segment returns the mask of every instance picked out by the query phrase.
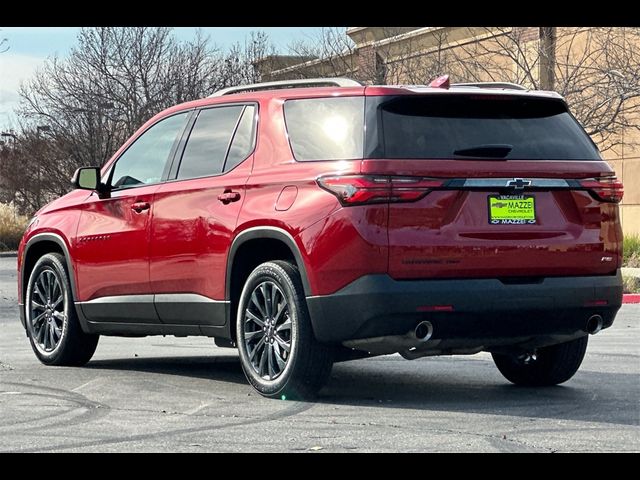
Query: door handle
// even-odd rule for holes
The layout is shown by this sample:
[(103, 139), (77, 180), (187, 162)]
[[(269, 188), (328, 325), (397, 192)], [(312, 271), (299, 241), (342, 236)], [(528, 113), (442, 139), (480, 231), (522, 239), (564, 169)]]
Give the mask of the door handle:
[(147, 202), (137, 202), (133, 204), (132, 203), (131, 208), (137, 213), (141, 213), (141, 212), (149, 209), (151, 205)]
[(218, 200), (225, 204), (225, 205), (239, 200), (241, 196), (239, 192), (234, 192), (230, 190), (225, 190), (224, 193), (218, 195)]

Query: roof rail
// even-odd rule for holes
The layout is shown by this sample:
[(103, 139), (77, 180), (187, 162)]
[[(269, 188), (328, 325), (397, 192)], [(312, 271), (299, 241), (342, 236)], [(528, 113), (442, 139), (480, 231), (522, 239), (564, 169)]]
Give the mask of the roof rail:
[(487, 88), (504, 89), (521, 90), (525, 91), (529, 89), (521, 85), (513, 83), (503, 82), (474, 82), (472, 83), (456, 83), (451, 85), (451, 87), (466, 87)]
[(326, 86), (349, 87), (362, 86), (363, 84), (355, 80), (347, 78), (333, 77), (335, 78), (322, 78), (302, 79), (266, 82), (232, 87), (219, 90), (208, 97), (216, 97), (243, 92), (291, 88), (302, 88), (318, 86)]

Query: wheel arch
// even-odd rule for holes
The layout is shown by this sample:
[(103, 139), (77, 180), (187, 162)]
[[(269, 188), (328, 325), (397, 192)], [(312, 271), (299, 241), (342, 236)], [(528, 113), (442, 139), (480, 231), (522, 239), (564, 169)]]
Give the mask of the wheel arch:
[(62, 236), (49, 232), (37, 234), (30, 238), (25, 245), (24, 254), (20, 275), (20, 279), (22, 290), (22, 297), (18, 301), (23, 304), (26, 293), (26, 289), (30, 274), (38, 259), (43, 255), (49, 253), (58, 253), (62, 254), (65, 260), (65, 264), (70, 281), (73, 300), (77, 301), (77, 295), (75, 275), (68, 246)]
[(239, 233), (232, 242), (227, 258), (225, 290), (225, 298), (228, 302), (227, 323), (229, 338), (234, 339), (235, 335), (234, 323), (237, 303), (244, 282), (254, 268), (260, 264), (272, 260), (288, 260), (295, 264), (299, 271), (306, 297), (312, 295), (307, 276), (305, 264), (299, 248), (292, 235), (283, 229), (275, 227), (253, 227)]
[(287, 246), (292, 255), (297, 267), (301, 274), (303, 286), (306, 296), (312, 295), (311, 289), (308, 280), (304, 261), (299, 248), (292, 235), (285, 230), (277, 227), (268, 227), (253, 227), (240, 232), (233, 240), (228, 254), (226, 274), (225, 297), (227, 300), (231, 300), (231, 281), (236, 255), (242, 246), (251, 241), (268, 239), (279, 241)]

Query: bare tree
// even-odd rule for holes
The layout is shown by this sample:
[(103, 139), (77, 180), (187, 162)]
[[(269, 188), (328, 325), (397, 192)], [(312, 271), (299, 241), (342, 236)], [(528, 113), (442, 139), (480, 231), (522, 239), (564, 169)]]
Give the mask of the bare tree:
[[(81, 28), (77, 44), (66, 58), (51, 58), (20, 88), (22, 129), (8, 154), (14, 160), (2, 166), (14, 192), (6, 187), (5, 192), (19, 196), (24, 211), (36, 209), (51, 196), (63, 193), (69, 186), (69, 179), (75, 168), (85, 165), (102, 165), (135, 130), (156, 113), (172, 105), (204, 97), (216, 90), (237, 83), (255, 81), (252, 62), (272, 50), (266, 34), (253, 33), (243, 47), (235, 45), (226, 55), (210, 45), (209, 39), (199, 31), (191, 42), (177, 41), (169, 28), (125, 27)], [(40, 164), (47, 173), (48, 185), (40, 189), (40, 183), (32, 178), (34, 164)]]
[(345, 27), (332, 27), (321, 29), (317, 34), (308, 35), (306, 39), (292, 42), (288, 47), (290, 54), (306, 60), (300, 68), (292, 69), (290, 73), (284, 75), (288, 78), (334, 77), (354, 74), (357, 70), (357, 66), (355, 54), (355, 45), (345, 33)]
[(219, 60), (208, 47), (208, 40), (199, 34), (193, 42), (179, 44), (171, 34), (170, 29), (138, 27), (111, 28), (102, 27), (81, 29), (78, 38), (78, 46), (73, 48), (68, 58), (62, 60), (55, 58), (49, 60), (33, 79), (22, 86), (20, 92), (22, 99), (21, 116), (37, 123), (50, 125), (52, 133), (70, 146), (69, 154), (76, 158), (78, 164), (102, 164), (128, 136), (156, 112), (171, 105), (204, 96), (216, 87)]
[(2, 181), (0, 192), (0, 201), (8, 203), (13, 202), (21, 213), (27, 213), (31, 214), (37, 210), (46, 202), (57, 196), (66, 193), (69, 187), (69, 170), (68, 161), (55, 142), (36, 129), (25, 129), (10, 142), (7, 142), (0, 147), (0, 177)]
[(256, 70), (255, 65), (259, 60), (275, 54), (275, 49), (266, 33), (262, 32), (251, 32), (243, 44), (237, 43), (231, 46), (229, 50), (224, 56), (221, 62), (219, 75), (220, 83), (217, 87), (222, 88), (238, 85), (256, 83), (260, 81), (260, 73)]
[(425, 50), (418, 40), (410, 36), (397, 43), (391, 42), (387, 45), (383, 45), (380, 50), (386, 60), (387, 68), (387, 74), (383, 84), (400, 84), (423, 85), (427, 84), (435, 78), (445, 74), (450, 74), (457, 69), (456, 60), (447, 47), (449, 43), (449, 33), (448, 29), (433, 28), (430, 33), (430, 46)]
[[(449, 33), (447, 29), (429, 28), (433, 44), (426, 52), (420, 45), (420, 40), (411, 35), (411, 29), (407, 27), (375, 27), (383, 41), (370, 41), (358, 47), (345, 33), (345, 28), (334, 28), (322, 29), (319, 34), (291, 44), (289, 48), (290, 53), (302, 58), (309, 59), (304, 64), (283, 70), (279, 78), (302, 78), (332, 76), (350, 76), (366, 83), (381, 84), (425, 84), (440, 75), (451, 72), (455, 65), (456, 58), (448, 51)], [(393, 41), (401, 37), (401, 41)]]
[[(420, 29), (399, 29), (392, 27), (377, 27), (380, 38), (357, 46), (339, 29), (324, 30), (319, 37), (292, 45), (289, 49), (296, 54), (316, 58), (300, 66), (282, 70), (282, 78), (350, 75), (370, 83), (385, 84), (427, 84), (438, 75), (449, 74), (455, 82), (493, 81), (522, 84), (530, 88), (556, 90), (566, 98), (574, 114), (603, 151), (618, 147), (623, 140), (623, 132), (640, 129), (640, 28), (607, 27), (591, 28), (565, 27), (424, 27)], [(628, 134), (624, 141), (629, 144)]]
[(453, 51), (458, 63), (464, 66), (465, 74), (474, 80), (507, 81), (522, 84), (534, 89), (553, 89), (565, 97), (575, 116), (598, 144), (602, 152), (622, 145), (624, 131), (640, 129), (638, 122), (640, 115), (640, 28), (611, 27), (585, 28), (574, 27), (550, 28), (540, 28), (540, 35), (531, 37), (532, 29), (512, 28), (486, 28), (491, 34), (487, 40), (468, 44)]

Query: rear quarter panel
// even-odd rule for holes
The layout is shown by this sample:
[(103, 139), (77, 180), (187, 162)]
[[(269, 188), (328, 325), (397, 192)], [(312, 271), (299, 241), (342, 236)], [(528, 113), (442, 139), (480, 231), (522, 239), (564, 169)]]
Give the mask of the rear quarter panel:
[[(318, 186), (316, 179), (322, 175), (345, 174), (356, 174), (360, 172), (361, 160), (337, 161), (296, 162), (289, 144), (284, 121), (283, 98), (261, 101), (258, 140), (252, 174), (247, 183), (244, 203), (238, 221), (236, 235), (249, 228), (261, 226), (277, 227), (287, 231), (294, 239), (305, 263), (310, 288), (313, 294), (322, 294), (334, 291), (364, 273), (363, 268), (373, 271), (386, 271), (387, 264), (386, 245), (386, 205), (344, 210), (336, 197)], [(277, 207), (278, 199), (285, 188), (290, 201), (292, 189), (296, 191), (293, 201)]]

